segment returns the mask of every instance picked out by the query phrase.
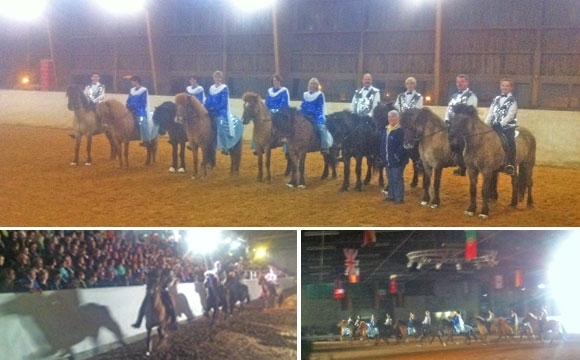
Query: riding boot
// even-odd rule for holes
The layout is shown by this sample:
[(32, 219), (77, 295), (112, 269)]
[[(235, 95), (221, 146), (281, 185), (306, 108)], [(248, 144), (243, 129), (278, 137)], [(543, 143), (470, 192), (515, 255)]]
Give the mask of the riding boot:
[(143, 301), (141, 305), (138, 313), (138, 317), (135, 323), (131, 325), (134, 328), (140, 328), (145, 312), (145, 308), (147, 304), (147, 302), (149, 298), (150, 297), (146, 296)]
[(508, 146), (507, 147), (507, 163), (504, 168), (504, 172), (509, 175), (512, 176), (516, 175), (515, 166), (515, 160), (516, 154), (514, 134), (515, 130), (513, 129), (507, 129), (504, 133), (507, 139)]

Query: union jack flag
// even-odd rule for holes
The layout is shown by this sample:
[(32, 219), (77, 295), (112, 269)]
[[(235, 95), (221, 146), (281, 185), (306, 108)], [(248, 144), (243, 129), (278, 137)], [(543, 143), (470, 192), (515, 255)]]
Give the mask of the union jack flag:
[(346, 258), (345, 263), (346, 268), (345, 271), (345, 275), (349, 276), (352, 275), (359, 275), (358, 267), (359, 261), (355, 260), (358, 253), (358, 249), (343, 249), (344, 254)]

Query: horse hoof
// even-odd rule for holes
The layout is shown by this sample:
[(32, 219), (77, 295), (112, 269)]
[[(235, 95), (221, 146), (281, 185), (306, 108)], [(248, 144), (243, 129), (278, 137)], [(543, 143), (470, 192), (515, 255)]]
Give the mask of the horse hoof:
[(431, 204), (430, 207), (431, 209), (435, 209), (438, 208), (438, 204)]
[(465, 210), (464, 215), (470, 216), (474, 216), (474, 212), (470, 211), (466, 211)]
[(304, 185), (298, 185), (298, 188), (300, 189), (304, 189), (307, 187)]
[(287, 183), (286, 186), (290, 188), (294, 188), (294, 185), (290, 183)]
[(422, 201), (421, 200), (420, 205), (424, 206), (428, 205), (428, 202), (426, 201)]
[(198, 178), (196, 176), (192, 175), (191, 178), (191, 180), (195, 180)]
[(87, 166), (91, 166), (93, 164), (89, 162), (87, 162), (83, 165)]
[(485, 214), (480, 214), (477, 216), (481, 219), (485, 219), (484, 220), (489, 218), (489, 216)]
[(72, 166), (76, 166), (79, 165), (75, 162), (71, 162), (70, 165)]
[(169, 170), (169, 172), (174, 173), (176, 172), (176, 169), (174, 167), (170, 167)]
[(178, 171), (178, 173), (184, 173), (185, 171), (185, 169), (183, 168), (179, 168)]

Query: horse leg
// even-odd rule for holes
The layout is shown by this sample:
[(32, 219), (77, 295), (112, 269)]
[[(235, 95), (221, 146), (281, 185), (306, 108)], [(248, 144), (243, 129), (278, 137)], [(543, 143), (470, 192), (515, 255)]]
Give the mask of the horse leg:
[[(478, 217), (482, 219), (487, 219), (489, 216), (489, 196), (491, 184), (491, 174), (489, 173), (482, 173), (483, 177), (482, 192), (482, 207), (481, 212)], [(513, 178), (512, 176), (512, 182), (513, 180), (514, 176)]]
[(469, 192), (470, 196), (470, 203), (467, 209), (464, 213), (465, 215), (472, 216), (474, 215), (476, 209), (477, 195), (477, 191), (478, 171), (475, 169), (471, 168), (467, 170), (470, 182)]
[(304, 154), (300, 157), (299, 170), (299, 182), (298, 186), (299, 188), (303, 188), (306, 186), (305, 183), (305, 161), (307, 154), (305, 151)]
[(92, 163), (92, 158), (91, 154), (92, 146), (92, 135), (87, 135), (87, 145), (86, 149), (87, 153), (87, 159), (85, 163), (85, 165), (91, 165)]
[(363, 182), (364, 185), (369, 185), (371, 181), (373, 167), (374, 165), (374, 158), (371, 156), (366, 156), (367, 164), (367, 170), (365, 178)]
[[(192, 148), (193, 166), (193, 175), (190, 177), (193, 179), (197, 179), (199, 174), (198, 170), (199, 164), (198, 151), (198, 147), (194, 145), (192, 145), (191, 148)], [(202, 157), (206, 158), (205, 157), (202, 150)]]
[(384, 170), (383, 172), (384, 167), (381, 165), (382, 166), (378, 166), (379, 178), (378, 183), (379, 181), (379, 187), (384, 188), (385, 184), (384, 181)]
[(230, 155), (231, 165), (230, 170), (230, 174), (235, 176), (239, 175), (242, 151), (242, 140), (240, 139), (236, 145), (235, 145), (231, 151)]
[(418, 183), (418, 176), (419, 172), (417, 169), (418, 164), (417, 163), (416, 159), (413, 159), (413, 167), (412, 165), (413, 171), (413, 175), (412, 180), (410, 184), (410, 188), (416, 188)]
[(258, 165), (258, 174), (256, 179), (258, 182), (262, 182), (263, 180), (263, 152), (259, 150), (258, 151), (257, 161)]
[(519, 180), (518, 176), (511, 176), (512, 192), (512, 196), (511, 201), (509, 207), (512, 208), (516, 208), (518, 203), (519, 184)]
[(491, 202), (496, 202), (498, 199), (498, 192), (497, 188), (498, 180), (498, 172), (494, 171), (491, 175), (491, 182), (490, 187), (489, 198)]
[(425, 167), (423, 179), (423, 196), (420, 202), (420, 204), (424, 206), (429, 204), (431, 199), (434, 194), (434, 191), (431, 179), (433, 172), (431, 167)]
[(149, 356), (150, 356), (152, 350), (151, 333), (151, 328), (147, 327), (146, 344), (146, 355)]
[(356, 162), (355, 169), (356, 179), (356, 183), (355, 190), (360, 191), (362, 191), (362, 183), (361, 179), (362, 175), (362, 159), (363, 161), (362, 155), (358, 154), (355, 158)]
[(443, 168), (439, 166), (434, 169), (434, 177), (431, 196), (431, 202), (430, 207), (434, 209), (438, 207), (440, 203), (440, 189), (442, 173)]
[(74, 166), (78, 165), (79, 159), (79, 154), (81, 142), (82, 135), (78, 132), (75, 135), (75, 147), (74, 156), (73, 160), (70, 165), (73, 166)]
[(178, 171), (180, 172), (185, 172), (186, 165), (185, 162), (185, 154), (186, 144), (185, 142), (181, 142), (180, 144), (179, 151), (180, 166)]
[(284, 153), (286, 161), (286, 168), (284, 174), (285, 176), (289, 176), (291, 174), (292, 168), (292, 160), (289, 154), (288, 150)]
[(343, 184), (339, 191), (340, 192), (344, 192), (348, 191), (350, 184), (350, 161), (351, 159), (350, 154), (346, 153), (343, 150), (344, 175), (343, 180)]
[(321, 180), (325, 180), (328, 179), (330, 163), (329, 162), (329, 155), (327, 154), (322, 154), (324, 164), (322, 176), (321, 174)]
[(110, 131), (105, 131), (105, 136), (107, 137), (110, 147), (110, 156), (109, 160), (115, 160), (117, 156), (120, 156), (120, 150), (118, 146), (114, 140), (112, 135)]
[(266, 183), (270, 184), (271, 182), (271, 174), (270, 170), (271, 160), (272, 149), (268, 145), (266, 148), (266, 165), (265, 163), (266, 169)]

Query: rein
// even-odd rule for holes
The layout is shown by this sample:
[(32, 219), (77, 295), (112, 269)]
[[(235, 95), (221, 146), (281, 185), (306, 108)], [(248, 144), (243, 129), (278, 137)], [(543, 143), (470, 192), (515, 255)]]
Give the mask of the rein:
[(443, 127), (443, 128), (430, 134), (425, 135), (417, 136), (414, 138), (416, 142), (420, 141), (422, 139), (433, 136), (443, 131), (449, 130), (445, 127)]

